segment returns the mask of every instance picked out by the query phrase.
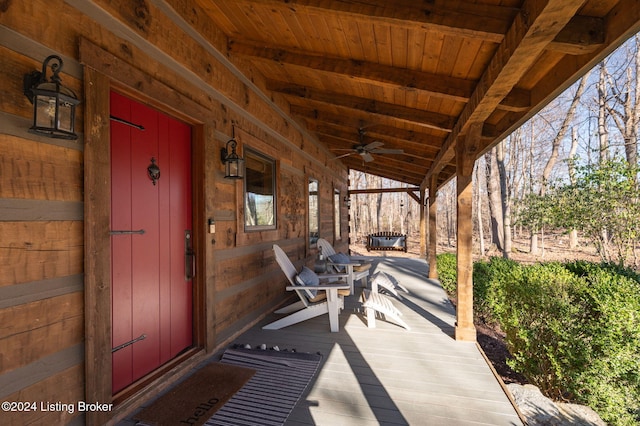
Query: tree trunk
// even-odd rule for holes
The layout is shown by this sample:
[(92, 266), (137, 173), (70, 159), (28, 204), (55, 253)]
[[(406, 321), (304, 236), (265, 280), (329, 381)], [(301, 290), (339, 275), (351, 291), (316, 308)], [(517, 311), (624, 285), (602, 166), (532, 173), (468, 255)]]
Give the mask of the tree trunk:
[(476, 213), (477, 223), (479, 238), (479, 243), (480, 255), (484, 257), (485, 251), (484, 238), (484, 234), (482, 216), (482, 200), (479, 182), (480, 182), (480, 170), (477, 161), (475, 165), (476, 183), (475, 187), (476, 189)]
[(504, 218), (502, 208), (500, 185), (500, 181), (497, 162), (497, 148), (494, 146), (489, 152), (486, 163), (486, 171), (487, 188), (489, 203), (490, 217), (492, 236), (492, 244), (496, 246), (498, 250), (504, 251)]
[(637, 153), (638, 148), (637, 133), (638, 126), (640, 122), (640, 76), (638, 72), (640, 69), (640, 49), (637, 44), (640, 43), (640, 35), (636, 35), (633, 50), (629, 51), (630, 58), (628, 58), (628, 62), (633, 65), (626, 68), (624, 77), (621, 75), (612, 76), (614, 80), (620, 88), (613, 86), (611, 90), (615, 96), (617, 106), (607, 106), (615, 123), (623, 138), (624, 143), (625, 157), (629, 165), (633, 166), (637, 165), (638, 158)]
[[(578, 132), (576, 126), (572, 130), (572, 142), (568, 157), (568, 162), (569, 176), (571, 184), (573, 185), (576, 183), (575, 172), (575, 156), (577, 151), (578, 145)], [(578, 245), (578, 235), (577, 230), (574, 229), (570, 231), (569, 238), (569, 249), (575, 249)]]
[[(535, 128), (534, 123), (532, 120), (530, 130), (531, 130), (529, 150), (528, 174), (529, 182), (529, 193), (533, 193), (534, 171), (534, 148), (536, 139), (535, 136)], [(531, 228), (530, 240), (529, 249), (530, 254), (535, 255), (539, 254), (538, 239), (538, 229)]]
[(505, 258), (509, 258), (512, 248), (511, 212), (509, 189), (507, 185), (507, 176), (505, 166), (505, 154), (504, 149), (505, 142), (501, 141), (496, 147), (498, 171), (500, 186), (500, 199), (502, 207), (503, 217), (503, 228), (504, 242), (503, 257)]
[(606, 74), (606, 68), (603, 61), (600, 65), (599, 79), (597, 84), (598, 96), (598, 124), (599, 146), (599, 163), (601, 164), (609, 159), (608, 148), (609, 150), (608, 137), (608, 130), (606, 125), (607, 111), (607, 97)]
[(542, 183), (539, 195), (544, 196), (549, 183), (550, 176), (557, 161), (561, 144), (569, 128), (569, 125), (574, 118), (577, 105), (584, 91), (589, 73), (588, 73), (581, 79), (570, 106), (557, 133), (552, 142), (552, 149), (550, 157), (548, 159), (542, 174)]

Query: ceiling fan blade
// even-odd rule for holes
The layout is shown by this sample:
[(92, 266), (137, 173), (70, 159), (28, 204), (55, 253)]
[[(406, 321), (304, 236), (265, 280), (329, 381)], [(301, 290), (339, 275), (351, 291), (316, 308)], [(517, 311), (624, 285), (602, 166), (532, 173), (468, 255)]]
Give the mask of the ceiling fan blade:
[(372, 150), (368, 152), (379, 154), (404, 154), (404, 150), (402, 149), (391, 149), (380, 148)]
[(340, 159), (351, 155), (355, 153), (351, 152), (346, 154), (345, 154), (335, 157), (334, 160)]
[(384, 143), (380, 141), (375, 141), (373, 142), (368, 144), (363, 147), (365, 151), (369, 151), (377, 148), (383, 145), (384, 145)]
[(364, 160), (366, 162), (370, 162), (374, 161), (374, 158), (367, 152), (363, 152), (365, 153), (360, 154)]

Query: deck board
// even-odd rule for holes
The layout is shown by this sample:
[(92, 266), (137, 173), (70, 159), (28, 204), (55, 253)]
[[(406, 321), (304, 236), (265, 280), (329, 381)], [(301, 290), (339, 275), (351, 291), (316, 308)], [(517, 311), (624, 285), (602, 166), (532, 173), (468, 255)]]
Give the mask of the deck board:
[(261, 326), (276, 320), (279, 316), (273, 313), (234, 340), (234, 344), (248, 344), (255, 348), (263, 344), (300, 352), (321, 353), (324, 357), (316, 376), (309, 385), (286, 422), (286, 426), (319, 425), (339, 426), (398, 425), (522, 425), (520, 419), (475, 343), (454, 341), (455, 311), (438, 282), (427, 279), (428, 265), (422, 260), (393, 257), (373, 257), (372, 273), (383, 271), (393, 276), (408, 292), (400, 291), (401, 300), (393, 298), (393, 303), (401, 312), (411, 331), (378, 318), (375, 328), (369, 329), (357, 294), (363, 289), (356, 286), (356, 294), (345, 299), (345, 308), (340, 315), (340, 332), (331, 334), (327, 314), (278, 330), (263, 330)]
[(380, 319), (376, 321), (377, 328), (369, 329), (357, 295), (345, 299), (345, 308), (340, 315), (340, 333), (330, 333), (327, 315), (279, 330), (261, 330), (261, 326), (277, 319), (277, 314), (270, 315), (258, 325), (236, 339), (236, 343), (273, 346), (305, 352), (321, 352), (325, 357), (317, 375), (287, 421), (287, 425), (378, 425), (382, 424), (439, 425), (522, 425), (516, 412), (475, 344), (454, 341), (455, 311), (439, 284), (426, 278), (428, 267), (426, 262), (414, 259), (374, 257), (373, 272), (383, 271), (393, 276), (408, 292), (399, 291), (402, 300), (393, 298), (393, 303), (401, 312), (411, 331)]

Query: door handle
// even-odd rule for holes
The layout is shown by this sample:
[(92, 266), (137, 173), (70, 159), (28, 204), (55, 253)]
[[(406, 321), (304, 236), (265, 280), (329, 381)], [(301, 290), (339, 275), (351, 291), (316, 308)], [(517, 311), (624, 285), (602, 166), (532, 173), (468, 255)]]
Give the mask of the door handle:
[(143, 334), (137, 338), (134, 339), (124, 343), (114, 348), (112, 348), (112, 353), (116, 352), (142, 340), (146, 339), (146, 334)]
[(193, 241), (192, 234), (191, 230), (185, 230), (185, 281), (191, 281), (195, 277), (196, 269), (196, 254), (193, 248)]

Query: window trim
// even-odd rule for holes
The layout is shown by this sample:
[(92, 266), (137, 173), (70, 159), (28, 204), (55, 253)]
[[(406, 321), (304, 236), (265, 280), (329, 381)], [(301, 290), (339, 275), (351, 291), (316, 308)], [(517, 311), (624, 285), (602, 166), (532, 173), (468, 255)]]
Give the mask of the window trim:
[(341, 196), (341, 191), (337, 188), (334, 187), (333, 195), (334, 213), (333, 211), (334, 228), (333, 226), (334, 234), (334, 241), (338, 241), (342, 240), (342, 219)]
[[(243, 232), (247, 233), (276, 230), (278, 226), (277, 183), (276, 177), (277, 171), (275, 159), (251, 147), (245, 145), (243, 148), (243, 154), (245, 158), (245, 176), (242, 185)], [(271, 180), (273, 191), (273, 225), (247, 225), (247, 208), (246, 204), (247, 198), (247, 183), (246, 158), (251, 155), (271, 164), (272, 170), (272, 175)]]
[(321, 237), (320, 236), (320, 226), (321, 222), (320, 213), (321, 213), (320, 206), (320, 183), (318, 179), (308, 176), (307, 179), (307, 242), (310, 248), (317, 247), (317, 242), (311, 242), (311, 220), (312, 216), (311, 203), (311, 194), (310, 187), (312, 182), (316, 182), (316, 199), (317, 207), (316, 205), (317, 217), (317, 238)]

